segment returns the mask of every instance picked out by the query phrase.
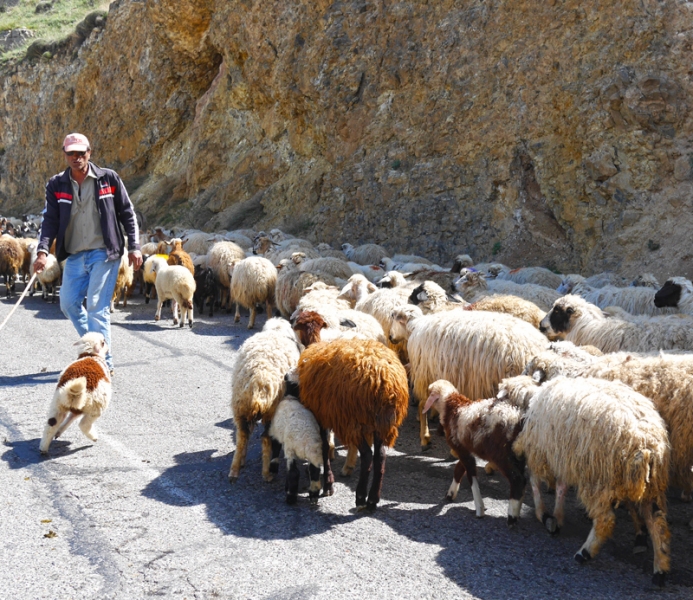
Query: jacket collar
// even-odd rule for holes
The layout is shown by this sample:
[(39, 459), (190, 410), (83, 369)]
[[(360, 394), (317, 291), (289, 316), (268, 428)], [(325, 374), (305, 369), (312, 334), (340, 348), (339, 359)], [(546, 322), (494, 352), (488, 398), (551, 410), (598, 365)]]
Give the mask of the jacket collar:
[[(90, 161), (89, 162), (90, 167), (98, 180), (106, 175), (106, 171)], [(66, 183), (70, 183), (70, 166), (60, 175), (60, 181)]]

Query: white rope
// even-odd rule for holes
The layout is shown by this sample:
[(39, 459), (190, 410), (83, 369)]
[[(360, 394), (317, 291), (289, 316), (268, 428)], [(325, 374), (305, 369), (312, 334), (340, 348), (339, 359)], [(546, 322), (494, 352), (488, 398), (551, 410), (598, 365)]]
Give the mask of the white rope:
[(0, 331), (4, 327), (10, 318), (16, 310), (21, 302), (30, 290), (38, 274), (34, 273), (30, 279), (23, 292), (13, 308), (4, 320), (0, 326)]

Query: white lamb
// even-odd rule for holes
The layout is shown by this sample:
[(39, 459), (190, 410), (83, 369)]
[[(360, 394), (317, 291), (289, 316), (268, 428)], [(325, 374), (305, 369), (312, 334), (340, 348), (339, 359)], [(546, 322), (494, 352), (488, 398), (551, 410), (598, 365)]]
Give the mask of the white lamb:
[[(37, 279), (41, 287), (43, 300), (46, 300), (48, 287), (50, 286), (52, 290), (52, 303), (55, 303), (56, 294), (57, 288), (61, 280), (62, 271), (59, 263), (55, 255), (49, 253), (46, 257), (46, 265), (44, 269), (37, 274)], [(32, 242), (28, 247), (31, 253), (30, 270), (33, 274), (33, 267), (37, 257), (37, 242)], [(30, 294), (33, 295), (33, 288)]]
[(180, 327), (183, 327), (187, 316), (189, 326), (193, 328), (193, 298), (196, 287), (194, 277), (187, 268), (180, 265), (169, 266), (157, 263), (152, 267), (156, 274), (156, 289), (158, 302), (155, 321), (160, 321), (162, 304), (165, 300), (172, 299), (173, 324), (178, 324), (178, 306), (180, 306), (181, 314)]
[(344, 243), (341, 248), (349, 260), (357, 263), (361, 265), (378, 265), (382, 259), (388, 256), (388, 252), (382, 246), (375, 244), (366, 244), (356, 247), (356, 248), (350, 244)]
[(295, 397), (290, 395), (285, 395), (283, 399), (278, 403), (269, 428), (269, 435), (281, 444), (285, 456), (287, 469), (286, 492), (286, 502), (291, 505), (296, 503), (300, 476), (297, 460), (303, 460), (308, 461), (310, 478), (309, 499), (311, 504), (317, 504), (321, 487), (320, 476), (323, 465), (322, 448), (322, 442), (319, 425), (313, 414)]
[(220, 287), (221, 293), (221, 305), (226, 305), (227, 312), (231, 311), (230, 288), (230, 273), (233, 266), (237, 263), (246, 258), (244, 250), (235, 243), (227, 241), (220, 241), (213, 244), (207, 253), (208, 259), (208, 267), (212, 269)]

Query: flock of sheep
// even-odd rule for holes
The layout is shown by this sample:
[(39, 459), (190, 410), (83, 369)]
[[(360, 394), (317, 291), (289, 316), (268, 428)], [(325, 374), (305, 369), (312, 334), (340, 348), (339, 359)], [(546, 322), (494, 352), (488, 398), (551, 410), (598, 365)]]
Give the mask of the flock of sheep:
[[(463, 475), (467, 474), (479, 518), (485, 510), (476, 474), (476, 456), (501, 472), (510, 483), (508, 525), (516, 524), (529, 475), (537, 518), (554, 534), (563, 526), (565, 493), (573, 486), (594, 525), (575, 557), (581, 563), (593, 558), (613, 532), (617, 505), (628, 507), (635, 527), (635, 551), (644, 551), (649, 533), (654, 553), (654, 584), (663, 585), (670, 565), (666, 491), (672, 485), (689, 501), (693, 487), (693, 283), (678, 276), (661, 285), (649, 274), (628, 283), (608, 272), (597, 276), (559, 275), (539, 267), (512, 269), (500, 264), (474, 264), (468, 255), (459, 256), (449, 269), (414, 255), (390, 255), (381, 245), (343, 246), (340, 250), (288, 236), (280, 231), (188, 232), (173, 240), (159, 229), (141, 248), (147, 257), (139, 277), (147, 302), (156, 288), (158, 321), (164, 300), (173, 299), (174, 324), (177, 304), (192, 327), (194, 310), (236, 307), (236, 322), (240, 321), (239, 305), (250, 311), (248, 327), (253, 328), (258, 306), (268, 312), (264, 328), (242, 344), (232, 366), (231, 406), (236, 427), (236, 449), (228, 476), (232, 483), (240, 476), (253, 426), (262, 421), (262, 476), (270, 482), (278, 471), (280, 449), (287, 462), (286, 501), (296, 503), (299, 489), (299, 460), (309, 462), (311, 504), (333, 493), (334, 435), (349, 449), (342, 473), (349, 475), (361, 458), (355, 505), (374, 511), (380, 499), (387, 449), (394, 444), (412, 397), (417, 400), (422, 450), (430, 445), (428, 414), (434, 413), (457, 461), (447, 498), (454, 501)], [(123, 260), (114, 303), (137, 283)], [(542, 482), (556, 491), (554, 512), (546, 512), (541, 495)], [(6, 269), (5, 236), (0, 241), (0, 274), (9, 275)]]

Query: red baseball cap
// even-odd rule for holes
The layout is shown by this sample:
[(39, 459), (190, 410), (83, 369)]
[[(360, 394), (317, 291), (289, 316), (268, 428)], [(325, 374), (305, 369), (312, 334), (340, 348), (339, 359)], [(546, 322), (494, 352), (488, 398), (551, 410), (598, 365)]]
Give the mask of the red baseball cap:
[(65, 152), (74, 151), (87, 151), (91, 148), (87, 137), (81, 134), (77, 133), (71, 133), (66, 136), (63, 143), (63, 149)]

